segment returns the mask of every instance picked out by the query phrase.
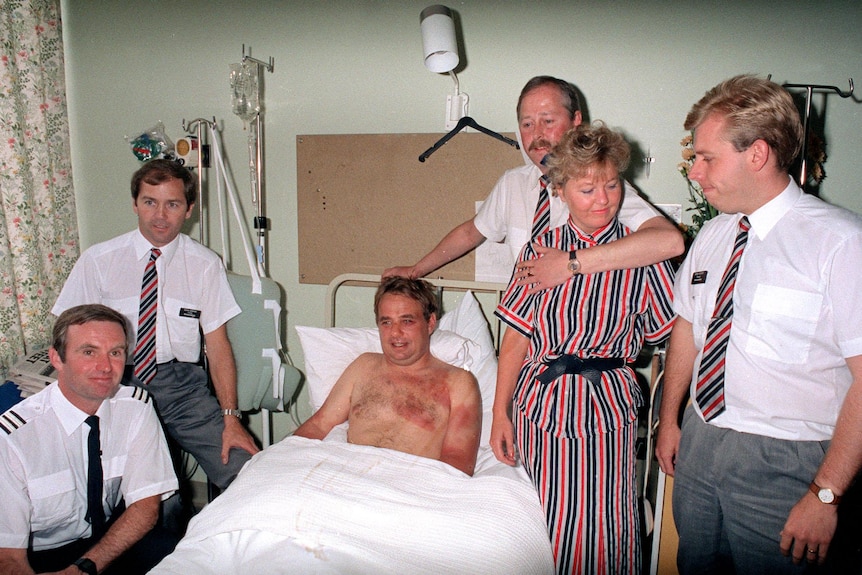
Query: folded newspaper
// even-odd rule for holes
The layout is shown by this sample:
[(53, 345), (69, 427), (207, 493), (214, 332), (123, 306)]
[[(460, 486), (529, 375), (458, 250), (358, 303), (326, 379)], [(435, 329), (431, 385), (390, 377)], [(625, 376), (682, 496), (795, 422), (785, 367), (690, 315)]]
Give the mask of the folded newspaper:
[(56, 380), (56, 371), (51, 364), (47, 349), (43, 349), (20, 359), (10, 368), (7, 380), (12, 382), (18, 386), (23, 398), (37, 393), (52, 383)]

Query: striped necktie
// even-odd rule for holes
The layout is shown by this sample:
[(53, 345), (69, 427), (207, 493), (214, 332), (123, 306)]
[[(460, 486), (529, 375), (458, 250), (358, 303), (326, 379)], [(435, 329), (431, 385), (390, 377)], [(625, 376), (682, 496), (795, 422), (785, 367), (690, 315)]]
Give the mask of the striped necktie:
[(156, 267), (156, 260), (161, 254), (160, 250), (153, 247), (143, 277), (139, 311), (134, 373), (135, 377), (144, 384), (148, 384), (154, 377), (156, 373), (156, 327), (158, 284), (158, 277)]
[(723, 412), (725, 408), (724, 393), (725, 360), (733, 313), (733, 293), (737, 272), (743, 251), (747, 242), (750, 225), (747, 217), (743, 216), (739, 222), (739, 229), (730, 259), (721, 281), (716, 299), (715, 311), (708, 327), (705, 343), (699, 368), (695, 396), (705, 420), (709, 421)]
[(550, 202), (547, 188), (548, 184), (548, 176), (542, 175), (539, 180), (540, 186), (539, 198), (537, 204), (534, 216), (531, 238), (532, 241), (549, 230), (550, 224)]
[(101, 460), (101, 453), (99, 419), (95, 414), (86, 418), (85, 422), (90, 428), (88, 439), (88, 470), (87, 493), (88, 508), (86, 520), (90, 522), (92, 537), (99, 538), (103, 534), (106, 521), (103, 504), (103, 472)]

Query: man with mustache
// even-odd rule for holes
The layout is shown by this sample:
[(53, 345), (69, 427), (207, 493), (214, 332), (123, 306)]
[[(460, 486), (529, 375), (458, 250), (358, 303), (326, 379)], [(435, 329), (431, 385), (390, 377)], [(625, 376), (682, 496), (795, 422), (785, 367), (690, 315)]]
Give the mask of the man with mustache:
[[(502, 176), (476, 215), (450, 231), (435, 248), (412, 266), (392, 267), (383, 272), (384, 277), (396, 275), (413, 278), (424, 276), (474, 249), (486, 240), (505, 243), (510, 249), (512, 266), (516, 260), (521, 248), (537, 234), (563, 225), (568, 217), (568, 211), (560, 197), (549, 194), (550, 217), (538, 226), (533, 226), (547, 170), (541, 162), (566, 131), (581, 124), (582, 117), (577, 89), (571, 83), (549, 76), (537, 76), (528, 81), (522, 90), (517, 105), (517, 113), (522, 144), (532, 163), (509, 170)], [(655, 210), (627, 184), (620, 214), (622, 223), (636, 232), (615, 242), (579, 250), (576, 254), (540, 247), (536, 250), (541, 257), (520, 263), (516, 274), (520, 285), (532, 285), (532, 292), (554, 287), (577, 273), (585, 274), (650, 265), (680, 255), (684, 248), (681, 235), (674, 225)]]

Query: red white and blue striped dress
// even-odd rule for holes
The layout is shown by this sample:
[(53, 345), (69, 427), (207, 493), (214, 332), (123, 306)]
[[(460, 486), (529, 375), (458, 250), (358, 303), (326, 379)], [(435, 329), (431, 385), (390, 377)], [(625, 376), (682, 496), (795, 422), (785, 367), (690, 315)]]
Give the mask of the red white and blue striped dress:
[[(672, 306), (673, 269), (668, 261), (647, 267), (575, 276), (560, 286), (530, 296), (512, 280), (495, 314), (531, 342), (520, 372), (513, 399), (513, 420), (516, 442), (524, 466), (538, 491), (546, 515), (558, 573), (639, 573), (641, 564), (640, 531), (635, 470), (636, 418), (645, 398), (631, 367), (601, 372), (601, 385), (595, 386), (582, 376), (566, 374), (544, 386), (535, 380), (549, 362), (565, 353), (584, 358), (623, 358), (634, 362), (644, 342), (657, 344), (669, 335), (674, 317)], [(632, 233), (616, 219), (590, 236), (582, 233), (570, 222), (539, 237), (536, 243), (568, 251), (607, 243)], [(536, 253), (529, 243), (522, 251), (518, 261), (536, 258)]]

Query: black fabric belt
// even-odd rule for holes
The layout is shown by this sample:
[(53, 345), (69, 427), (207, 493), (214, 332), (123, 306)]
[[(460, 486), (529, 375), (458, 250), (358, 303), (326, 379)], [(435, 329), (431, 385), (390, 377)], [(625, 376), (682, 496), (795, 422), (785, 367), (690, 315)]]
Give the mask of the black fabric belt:
[(601, 372), (621, 368), (626, 365), (626, 360), (622, 358), (582, 358), (572, 355), (562, 355), (547, 363), (547, 369), (540, 374), (536, 378), (541, 384), (546, 385), (565, 374), (580, 374), (586, 378), (595, 385), (599, 385), (601, 378)]

